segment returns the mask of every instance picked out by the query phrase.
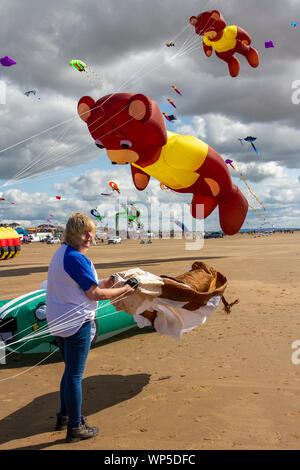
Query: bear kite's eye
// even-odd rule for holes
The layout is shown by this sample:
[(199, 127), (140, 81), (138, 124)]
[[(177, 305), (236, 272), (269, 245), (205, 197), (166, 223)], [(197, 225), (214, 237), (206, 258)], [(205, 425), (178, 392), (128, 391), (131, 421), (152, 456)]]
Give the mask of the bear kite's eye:
[(213, 27), (211, 27), (210, 30), (215, 30), (215, 28)]
[(120, 143), (121, 147), (125, 149), (131, 148), (132, 146), (132, 142), (128, 140), (121, 140)]
[(95, 139), (95, 143), (98, 148), (103, 149), (104, 147), (104, 146), (101, 140), (97, 139), (96, 141)]

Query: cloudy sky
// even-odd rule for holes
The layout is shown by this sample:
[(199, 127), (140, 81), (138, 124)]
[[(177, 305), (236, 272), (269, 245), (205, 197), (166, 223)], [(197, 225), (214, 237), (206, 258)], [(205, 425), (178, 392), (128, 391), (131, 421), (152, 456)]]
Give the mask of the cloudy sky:
[[(11, 67), (0, 67), (0, 197), (0, 221), (9, 223), (15, 221), (27, 226), (45, 223), (51, 213), (55, 223), (65, 223), (69, 215), (76, 209), (87, 213), (96, 206), (109, 222), (118, 206), (118, 196), (101, 196), (101, 192), (110, 192), (108, 181), (117, 181), (123, 197), (135, 202), (146, 214), (150, 207), (173, 207), (175, 218), (183, 219), (182, 207), (188, 204), (191, 198), (160, 189), (158, 181), (152, 179), (146, 191), (138, 192), (134, 189), (129, 167), (112, 167), (105, 152), (94, 145), (85, 125), (77, 116), (77, 101), (85, 94), (97, 99), (113, 91), (144, 93), (157, 101), (162, 112), (177, 115), (177, 121), (165, 124), (169, 130), (198, 137), (217, 150), (224, 159), (232, 159), (238, 171), (231, 170), (233, 178), (253, 207), (265, 216), (265, 221), (250, 208), (243, 228), (254, 228), (266, 223), (279, 227), (300, 227), (300, 132), (300, 0), (229, 0), (225, 1), (167, 0), (2, 0), (0, 5), (1, 23), (0, 35), (1, 55), (13, 58), (17, 64)], [(260, 52), (260, 66), (253, 70), (242, 56), (240, 76), (234, 79), (229, 76), (226, 64), (213, 55), (209, 58), (204, 56), (200, 41), (188, 19), (208, 9), (220, 9), (227, 23), (242, 26), (252, 37), (254, 47)], [(68, 65), (71, 59), (82, 59), (96, 73), (89, 78)], [(217, 210), (204, 222), (207, 230), (218, 229), (218, 214)], [(254, 134), (259, 154), (255, 153), (250, 145), (237, 139)], [(260, 204), (249, 191), (239, 174), (243, 175)], [(175, 84), (182, 92), (182, 96), (177, 95), (170, 87)], [(273, 41), (275, 47), (266, 49), (265, 41)], [(175, 47), (166, 48), (165, 43), (174, 40)], [(167, 102), (167, 98), (174, 99), (176, 110)], [(34, 88), (37, 92), (27, 97), (24, 93)], [(294, 28), (290, 23), (298, 21)]]

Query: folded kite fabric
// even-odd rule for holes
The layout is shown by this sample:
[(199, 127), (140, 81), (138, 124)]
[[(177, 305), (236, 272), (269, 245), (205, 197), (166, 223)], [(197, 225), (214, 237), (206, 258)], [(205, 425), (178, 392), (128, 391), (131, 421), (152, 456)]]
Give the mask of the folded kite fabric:
[(226, 313), (230, 313), (231, 306), (238, 302), (237, 300), (230, 304), (225, 299), (223, 294), (227, 286), (227, 280), (225, 276), (201, 261), (196, 261), (188, 272), (173, 278), (165, 275), (157, 276), (138, 268), (116, 273), (112, 275), (114, 282), (125, 281), (131, 277), (135, 277), (140, 283), (135, 292), (116, 301), (118, 308), (124, 310), (128, 313), (133, 315), (137, 325), (141, 328), (145, 326), (153, 325), (156, 331), (163, 335), (168, 335), (175, 339), (180, 339), (184, 333), (192, 330), (206, 321), (206, 317), (212, 314), (222, 300)]

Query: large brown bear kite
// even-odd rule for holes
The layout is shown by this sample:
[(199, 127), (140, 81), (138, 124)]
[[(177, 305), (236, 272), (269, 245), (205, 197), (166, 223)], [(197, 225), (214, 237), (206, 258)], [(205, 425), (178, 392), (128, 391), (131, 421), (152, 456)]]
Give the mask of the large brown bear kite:
[(197, 34), (203, 37), (203, 46), (206, 56), (210, 57), (214, 48), (217, 57), (223, 60), (228, 64), (229, 72), (232, 77), (238, 76), (240, 69), (240, 62), (234, 54), (238, 53), (245, 56), (250, 66), (256, 68), (259, 64), (259, 55), (257, 50), (250, 46), (252, 40), (248, 33), (238, 26), (234, 25), (226, 26), (226, 22), (218, 10), (204, 12), (197, 16), (190, 17), (190, 22), (195, 28)]
[[(232, 235), (238, 232), (244, 222), (248, 208), (248, 203), (238, 187), (232, 183), (229, 171), (222, 157), (212, 148), (201, 140), (189, 135), (184, 136), (167, 131), (163, 116), (156, 102), (144, 94), (117, 93), (102, 97), (96, 102), (89, 96), (82, 97), (78, 104), (78, 112), (81, 119), (87, 124), (90, 134), (99, 148), (105, 148), (111, 163), (121, 165), (130, 164), (133, 179), (135, 186), (138, 190), (144, 190), (147, 186), (151, 175), (164, 185), (176, 192), (183, 193), (192, 193), (191, 213), (194, 218), (207, 218), (218, 205), (219, 207), (219, 218), (221, 227), (225, 234)], [(204, 206), (204, 213), (198, 210)]]

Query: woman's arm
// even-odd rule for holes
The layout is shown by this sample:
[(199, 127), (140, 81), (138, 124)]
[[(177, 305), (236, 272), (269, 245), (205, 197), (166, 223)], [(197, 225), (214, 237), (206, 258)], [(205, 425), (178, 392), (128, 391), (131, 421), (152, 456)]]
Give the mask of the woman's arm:
[(93, 301), (108, 300), (113, 299), (124, 293), (132, 294), (135, 290), (127, 284), (121, 287), (117, 288), (100, 288), (97, 284), (93, 284), (85, 293), (89, 299)]

